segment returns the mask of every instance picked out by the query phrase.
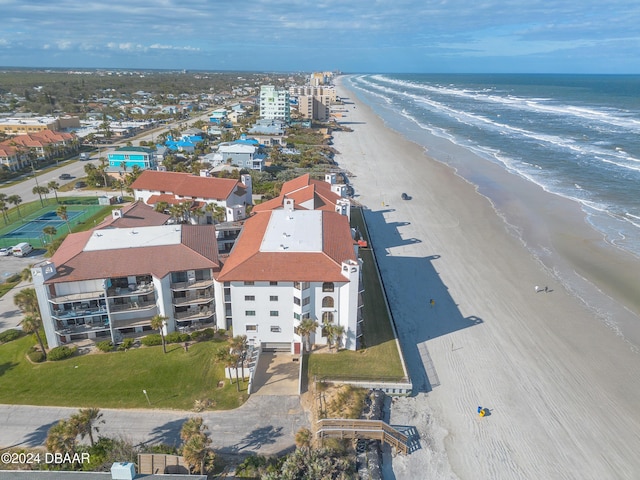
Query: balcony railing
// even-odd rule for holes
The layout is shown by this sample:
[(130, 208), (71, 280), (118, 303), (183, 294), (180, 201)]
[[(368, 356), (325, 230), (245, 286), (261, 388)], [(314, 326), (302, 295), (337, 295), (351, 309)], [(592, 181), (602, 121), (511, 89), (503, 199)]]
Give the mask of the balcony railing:
[(195, 310), (183, 312), (176, 312), (174, 315), (174, 319), (183, 321), (201, 319), (210, 317), (215, 314), (215, 310), (209, 309), (204, 309), (199, 311)]
[(57, 329), (56, 332), (60, 335), (80, 334), (89, 332), (109, 330), (109, 325), (108, 321), (101, 323), (90, 323), (82, 325), (69, 326)]
[(113, 319), (112, 324), (114, 329), (129, 328), (138, 327), (149, 326), (152, 318), (152, 316), (141, 318), (122, 320), (117, 320)]
[(183, 297), (175, 298), (174, 297), (172, 301), (174, 305), (197, 304), (210, 303), (214, 298), (213, 292), (209, 294), (187, 297)]
[(106, 307), (102, 307), (98, 308), (77, 309), (67, 310), (62, 310), (60, 311), (54, 310), (52, 315), (54, 318), (63, 320), (67, 319), (97, 315), (102, 315), (107, 314)]
[(139, 284), (132, 284), (127, 287), (110, 287), (107, 291), (109, 297), (130, 296), (143, 295), (148, 293), (154, 291), (154, 287), (153, 283), (143, 283)]
[(208, 287), (213, 285), (214, 279), (204, 279), (202, 280), (198, 280), (183, 282), (179, 282), (171, 283), (171, 290), (184, 290), (199, 289)]
[(150, 301), (145, 301), (129, 302), (122, 304), (114, 304), (109, 306), (110, 313), (117, 313), (126, 312), (134, 310), (141, 310), (148, 309), (156, 307), (156, 303), (155, 299)]
[(69, 303), (87, 301), (92, 300), (96, 300), (104, 297), (104, 291), (96, 291), (94, 292), (88, 292), (73, 294), (54, 296), (48, 299), (52, 303), (58, 304)]

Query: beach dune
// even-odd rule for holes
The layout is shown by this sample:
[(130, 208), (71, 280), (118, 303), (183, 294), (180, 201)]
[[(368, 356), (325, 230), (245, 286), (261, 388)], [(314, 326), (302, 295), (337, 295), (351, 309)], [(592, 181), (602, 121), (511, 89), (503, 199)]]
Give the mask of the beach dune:
[[(392, 424), (415, 426), (420, 434), (420, 449), (406, 457), (393, 458), (393, 475), (398, 479), (640, 479), (640, 356), (637, 350), (610, 328), (551, 275), (548, 267), (533, 257), (496, 212), (491, 203), (449, 167), (429, 157), (427, 151), (388, 128), (370, 108), (339, 83), (338, 91), (348, 102), (346, 115), (340, 120), (354, 131), (333, 133), (338, 165), (350, 173), (358, 201), (367, 207), (366, 218), (411, 378), (419, 394), (393, 401), (390, 418)], [(555, 204), (551, 195), (533, 191), (522, 192), (541, 207), (557, 212), (559, 222), (572, 206), (565, 203)], [(451, 145), (450, 155), (471, 155)], [(478, 416), (478, 406), (487, 408), (485, 417)], [(401, 193), (408, 193), (410, 200), (402, 200)]]

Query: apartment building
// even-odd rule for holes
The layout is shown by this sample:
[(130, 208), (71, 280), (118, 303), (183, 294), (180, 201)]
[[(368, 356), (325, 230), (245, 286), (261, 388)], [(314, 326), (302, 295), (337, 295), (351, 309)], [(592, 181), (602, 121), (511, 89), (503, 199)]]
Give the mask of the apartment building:
[[(252, 204), (252, 183), (251, 176), (247, 174), (241, 175), (240, 181), (231, 179), (202, 176), (197, 176), (187, 173), (151, 171), (144, 171), (134, 182), (131, 186), (136, 200), (140, 200), (149, 205), (154, 205), (158, 202), (163, 201), (173, 204), (187, 201), (200, 202), (204, 204), (213, 204), (225, 209), (227, 221), (236, 221), (246, 218), (246, 206)], [(211, 216), (208, 216), (208, 223), (212, 223)]]
[(221, 270), (214, 226), (171, 225), (96, 229), (92, 231), (70, 234), (50, 260), (32, 266), (32, 274), (49, 348), (86, 339), (119, 341), (127, 334), (140, 335), (151, 331), (151, 319), (156, 315), (166, 316), (165, 333), (195, 326), (215, 324), (215, 306), (214, 279)]
[(127, 169), (131, 170), (134, 166), (144, 170), (154, 169), (156, 165), (155, 151), (149, 148), (145, 147), (124, 146), (116, 149), (116, 150), (108, 154), (109, 170), (123, 170), (122, 166), (125, 165)]
[(289, 123), (291, 119), (290, 112), (290, 99), (288, 90), (282, 88), (278, 88), (274, 86), (261, 86), (260, 93), (260, 118), (265, 119), (272, 119), (281, 120), (287, 123)]
[(297, 330), (301, 322), (309, 318), (317, 321), (318, 327), (311, 337), (312, 344), (327, 344), (327, 325), (341, 325), (345, 332), (341, 343), (344, 348), (356, 350), (359, 333), (358, 325), (361, 320), (361, 267), (347, 216), (332, 211), (297, 209), (293, 199), (287, 198), (282, 209), (261, 212), (248, 219), (229, 257), (225, 262), (217, 280), (223, 287), (223, 294), (217, 297), (217, 312), (226, 312), (217, 316), (218, 328), (228, 328), (233, 325), (234, 333), (247, 336), (249, 341), (266, 347), (300, 353), (303, 339)]

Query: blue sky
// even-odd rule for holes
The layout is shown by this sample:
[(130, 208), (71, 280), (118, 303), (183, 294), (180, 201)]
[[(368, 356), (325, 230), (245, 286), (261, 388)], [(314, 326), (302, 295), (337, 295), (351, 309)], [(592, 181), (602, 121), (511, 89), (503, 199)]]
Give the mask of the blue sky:
[(145, 68), (205, 70), (301, 71), (320, 70), (341, 70), (347, 72), (408, 72), (447, 73), (451, 72), (602, 73), (640, 73), (640, 1), (634, 0), (320, 0), (313, 1), (275, 0), (0, 0), (0, 66), (46, 67)]

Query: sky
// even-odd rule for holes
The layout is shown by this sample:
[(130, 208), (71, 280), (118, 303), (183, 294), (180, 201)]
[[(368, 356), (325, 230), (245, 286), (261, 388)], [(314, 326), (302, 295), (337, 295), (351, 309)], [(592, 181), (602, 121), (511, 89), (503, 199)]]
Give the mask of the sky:
[(634, 0), (252, 0), (0, 0), (0, 67), (164, 69), (255, 71), (305, 71), (337, 70), (345, 72), (415, 73), (640, 73), (640, 1)]

